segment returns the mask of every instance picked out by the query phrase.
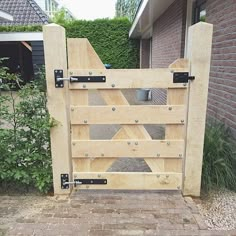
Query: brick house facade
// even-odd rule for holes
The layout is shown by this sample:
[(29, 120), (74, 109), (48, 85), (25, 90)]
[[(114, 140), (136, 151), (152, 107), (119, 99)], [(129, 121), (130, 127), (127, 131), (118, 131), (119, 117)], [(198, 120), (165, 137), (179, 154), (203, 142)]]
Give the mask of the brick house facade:
[[(219, 0), (158, 0), (154, 1), (148, 0), (143, 0), (139, 9), (141, 14), (137, 14), (130, 32), (130, 37), (140, 38), (140, 57), (140, 67), (145, 68), (149, 67), (156, 68), (166, 67), (175, 60), (186, 55), (186, 44), (188, 29), (189, 26), (199, 21), (202, 12), (205, 16), (206, 22), (214, 25), (213, 45), (208, 100), (208, 107), (207, 111), (208, 117), (213, 117), (224, 122), (231, 130), (235, 138), (236, 136), (236, 0), (227, 0), (223, 1)], [(165, 90), (153, 90), (153, 103), (158, 104), (165, 104), (166, 100), (166, 95)], [(151, 14), (155, 16), (155, 12), (157, 17), (152, 17), (151, 21), (145, 24), (137, 24), (144, 21), (146, 14)], [(142, 25), (143, 29), (137, 26)], [(146, 3), (146, 8), (142, 5)], [(153, 8), (153, 13), (149, 11)], [(148, 8), (149, 12), (144, 9)]]

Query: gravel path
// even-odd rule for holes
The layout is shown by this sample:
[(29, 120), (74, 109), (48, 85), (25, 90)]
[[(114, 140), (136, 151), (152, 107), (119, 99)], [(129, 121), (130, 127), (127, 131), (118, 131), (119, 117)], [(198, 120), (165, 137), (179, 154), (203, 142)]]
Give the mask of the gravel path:
[(196, 202), (201, 214), (205, 219), (205, 222), (210, 230), (232, 230), (236, 229), (236, 193), (226, 190), (220, 190), (216, 191), (212, 191), (207, 198), (205, 198), (201, 200), (197, 200), (194, 202)]

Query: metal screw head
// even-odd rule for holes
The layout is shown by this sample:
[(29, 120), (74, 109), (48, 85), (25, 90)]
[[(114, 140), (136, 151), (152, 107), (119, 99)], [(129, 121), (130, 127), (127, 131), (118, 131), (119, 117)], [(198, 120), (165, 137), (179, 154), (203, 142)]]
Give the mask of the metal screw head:
[(72, 113), (74, 110), (74, 108), (71, 108)]
[(68, 73), (71, 75), (73, 75), (73, 72)]
[(135, 142), (135, 145), (138, 145), (138, 142)]
[(126, 143), (129, 145), (132, 143), (128, 142)]
[(104, 154), (102, 152), (101, 156), (104, 157)]
[(172, 73), (174, 73), (174, 70), (169, 71)]
[(169, 175), (166, 175), (166, 178), (169, 178)]
[(179, 157), (182, 157), (182, 154), (179, 154)]
[(186, 87), (188, 85), (185, 83), (182, 85)]
[(115, 86), (115, 84), (110, 85), (114, 88)]
[(75, 144), (77, 143), (73, 142), (73, 146), (77, 145)]
[(114, 107), (113, 106), (112, 111), (115, 111), (117, 109)]
[(87, 124), (87, 120), (84, 120), (84, 123)]
[(158, 152), (157, 157), (160, 157), (160, 154)]
[(83, 85), (83, 88), (86, 88), (86, 85)]
[(135, 123), (138, 123), (139, 121), (140, 120), (135, 120)]
[(169, 140), (167, 143), (168, 147), (170, 144)]
[(102, 177), (101, 176), (101, 174), (98, 174), (98, 178)]
[(88, 157), (88, 154), (86, 152), (85, 157)]
[(181, 123), (184, 123), (184, 120), (181, 120)]
[(92, 72), (90, 70), (89, 75), (92, 75)]
[(180, 190), (180, 186), (177, 186), (177, 189)]
[(172, 107), (167, 108), (171, 111), (172, 109)]
[(160, 175), (156, 175), (157, 178), (160, 178)]

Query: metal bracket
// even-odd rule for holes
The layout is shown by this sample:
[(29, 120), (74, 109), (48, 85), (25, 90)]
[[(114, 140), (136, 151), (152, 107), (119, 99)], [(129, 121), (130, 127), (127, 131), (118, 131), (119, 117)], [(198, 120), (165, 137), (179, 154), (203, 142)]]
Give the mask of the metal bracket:
[(82, 185), (106, 185), (107, 183), (107, 179), (76, 179), (73, 181), (78, 182)]
[(64, 86), (64, 81), (69, 81), (71, 83), (105, 83), (106, 81), (106, 76), (75, 76), (68, 78), (63, 78), (63, 70), (59, 69), (58, 70), (54, 70), (55, 87), (58, 88), (63, 88)]
[(69, 179), (69, 174), (61, 174), (61, 189), (69, 189), (69, 183), (68, 185)]
[(60, 79), (63, 78), (63, 70), (58, 69), (60, 70), (58, 70), (54, 70), (55, 87), (58, 88), (63, 88), (64, 86), (64, 81)]
[(72, 76), (74, 77), (70, 77), (70, 82), (73, 83), (77, 83), (75, 82), (80, 83), (102, 83), (106, 82), (106, 76)]
[(193, 80), (196, 78), (193, 76), (189, 76), (189, 73), (187, 72), (174, 72), (173, 75), (173, 83), (188, 83), (189, 80)]

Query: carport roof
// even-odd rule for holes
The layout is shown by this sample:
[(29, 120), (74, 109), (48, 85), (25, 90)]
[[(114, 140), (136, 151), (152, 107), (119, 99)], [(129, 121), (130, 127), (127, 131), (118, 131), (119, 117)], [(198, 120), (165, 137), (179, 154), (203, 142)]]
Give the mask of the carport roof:
[(138, 10), (135, 17), (134, 21), (130, 30), (129, 35), (132, 38), (149, 38), (152, 33), (152, 26), (153, 24), (165, 11), (174, 1), (175, 0), (142, 0), (142, 1)]
[(48, 16), (41, 9), (34, 0), (1, 0), (0, 3), (0, 9), (8, 13), (13, 16), (13, 21), (4, 19), (2, 17), (0, 20), (0, 25), (5, 26), (29, 25), (40, 25), (47, 24), (49, 20)]

